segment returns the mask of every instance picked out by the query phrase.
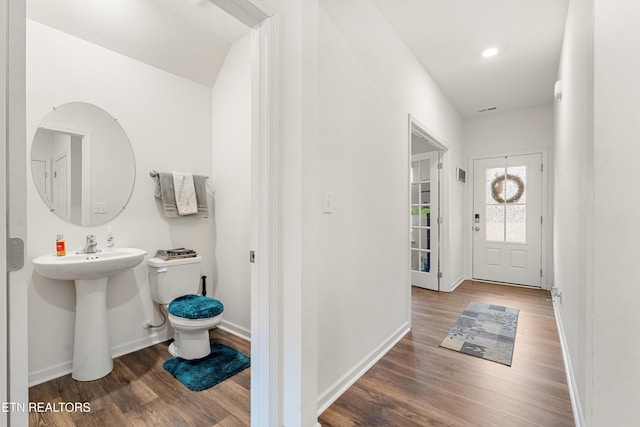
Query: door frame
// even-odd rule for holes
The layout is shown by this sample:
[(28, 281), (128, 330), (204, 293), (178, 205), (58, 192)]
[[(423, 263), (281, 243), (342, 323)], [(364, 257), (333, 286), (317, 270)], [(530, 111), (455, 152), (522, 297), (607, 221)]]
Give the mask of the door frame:
[[(411, 162), (412, 134), (423, 138), (432, 146), (438, 150), (438, 160), (442, 165), (439, 175), (439, 216), (442, 220), (439, 225), (438, 240), (438, 270), (439, 274), (438, 283), (438, 291), (443, 289), (441, 279), (446, 276), (447, 268), (447, 260), (444, 254), (448, 245), (449, 236), (448, 215), (448, 200), (447, 193), (448, 187), (446, 178), (448, 169), (445, 154), (449, 149), (442, 139), (430, 130), (413, 115), (408, 114), (407, 148), (406, 175), (405, 184), (407, 199), (406, 207), (410, 213), (411, 203), (411, 187), (409, 184), (411, 180)], [(405, 242), (407, 242), (407, 283), (410, 290), (412, 285), (411, 280), (410, 264), (411, 260), (411, 215), (405, 215), (406, 230)], [(409, 307), (411, 307), (411, 291), (409, 292)], [(430, 221), (434, 221), (433, 217)]]
[(279, 54), (279, 14), (263, 0), (209, 0), (214, 4), (251, 28), (252, 94), (251, 144), (252, 194), (252, 232), (251, 243), (256, 255), (251, 267), (251, 349), (252, 361), (250, 417), (252, 427), (281, 425), (288, 408), (283, 408), (282, 401), (300, 399), (295, 390), (290, 389), (282, 379), (284, 370), (281, 366), (283, 336), (279, 332), (281, 328), (280, 304), (281, 296), (279, 268), (278, 221), (280, 216), (278, 185), (280, 178), (279, 157), (279, 81), (280, 77)]
[[(549, 169), (548, 162), (548, 153), (546, 149), (535, 149), (531, 150), (514, 151), (470, 156), (468, 162), (469, 171), (467, 174), (469, 184), (467, 188), (467, 214), (468, 222), (465, 221), (466, 236), (465, 240), (467, 244), (466, 265), (466, 276), (472, 280), (473, 276), (473, 230), (474, 224), (473, 220), (474, 192), (474, 161), (495, 158), (534, 154), (540, 154), (542, 159), (543, 166), (541, 188), (541, 212), (543, 217), (541, 239), (541, 265), (542, 271), (541, 284), (540, 289), (550, 290), (550, 285), (548, 279), (548, 258), (551, 252), (549, 247), (551, 227), (549, 226), (551, 219), (548, 209), (548, 173)], [(495, 282), (504, 285), (511, 285), (507, 283)], [(522, 285), (512, 285), (514, 286), (524, 286)]]
[[(27, 178), (26, 174), (27, 158), (26, 154), (25, 73), (25, 43), (26, 3), (7, 0), (0, 0), (0, 19), (2, 31), (0, 38), (0, 83), (2, 87), (2, 101), (5, 108), (2, 120), (2, 140), (0, 148), (5, 167), (2, 177), (2, 198), (5, 208), (1, 215), (3, 221), (1, 261), (6, 273), (2, 282), (0, 314), (2, 329), (2, 353), (0, 357), (0, 374), (6, 382), (0, 385), (5, 402), (28, 402), (28, 359), (24, 356), (28, 347), (27, 313), (28, 285), (29, 279), (21, 265), (25, 252), (21, 244), (26, 242), (26, 198)], [(27, 425), (28, 415), (26, 411), (15, 410), (0, 415), (0, 426), (11, 425)], [(7, 260), (10, 246), (15, 257), (10, 264)]]
[[(11, 384), (8, 377), (9, 371), (9, 350), (8, 329), (9, 325), (8, 312), (8, 273), (0, 275), (0, 402), (10, 402), (9, 388)], [(0, 103), (4, 106), (8, 106), (8, 87), (9, 83), (8, 74), (7, 54), (9, 50), (9, 43), (7, 31), (3, 30), (0, 34)], [(9, 112), (5, 110), (0, 116), (0, 161), (2, 165), (7, 165), (7, 150), (9, 145), (7, 140), (9, 121)], [(8, 28), (9, 19), (8, 0), (0, 0), (0, 28)], [(7, 242), (7, 210), (3, 209), (0, 212), (0, 241)], [(3, 172), (0, 176), (0, 199), (5, 204), (8, 200), (6, 188), (7, 170), (3, 168)], [(0, 247), (0, 270), (7, 272), (6, 253), (6, 245), (2, 243)], [(0, 415), (0, 427), (8, 426), (9, 414), (3, 411)]]
[[(92, 177), (92, 136), (91, 131), (83, 129), (77, 129), (69, 127), (45, 124), (38, 128), (69, 135), (72, 139), (73, 136), (81, 137), (83, 146), (82, 153), (82, 205), (81, 209), (82, 217), (82, 226), (87, 226), (91, 224), (93, 202), (91, 193)], [(69, 159), (73, 151), (73, 145), (70, 144)], [(127, 205), (129, 200), (123, 205)], [(132, 194), (128, 197), (131, 198)]]

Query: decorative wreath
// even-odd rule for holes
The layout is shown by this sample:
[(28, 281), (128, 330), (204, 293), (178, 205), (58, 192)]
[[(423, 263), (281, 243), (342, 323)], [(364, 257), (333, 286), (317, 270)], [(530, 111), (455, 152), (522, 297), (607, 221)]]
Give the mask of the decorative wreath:
[[(501, 203), (513, 203), (518, 201), (522, 196), (524, 192), (524, 184), (521, 178), (515, 175), (510, 174), (506, 174), (506, 176), (502, 175), (495, 178), (491, 184), (492, 197), (496, 202)], [(511, 197), (505, 200), (501, 195), (506, 188), (506, 180), (510, 180), (514, 182), (517, 187), (516, 193)]]

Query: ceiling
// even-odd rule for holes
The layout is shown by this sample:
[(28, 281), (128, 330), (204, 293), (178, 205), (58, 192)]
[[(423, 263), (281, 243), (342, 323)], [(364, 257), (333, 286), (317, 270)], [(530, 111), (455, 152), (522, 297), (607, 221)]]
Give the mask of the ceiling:
[(108, 49), (209, 87), (213, 86), (231, 44), (249, 33), (249, 28), (206, 0), (192, 5), (183, 0), (27, 0), (27, 17)]
[[(553, 86), (556, 80), (565, 22), (569, 0), (371, 0), (464, 118), (548, 104), (553, 103)], [(495, 46), (501, 51), (493, 58), (483, 58), (480, 53), (485, 49)], [(497, 108), (482, 113), (478, 112), (493, 107)]]
[[(548, 104), (553, 102), (553, 87), (557, 74), (568, 0), (371, 0), (464, 118)], [(231, 44), (250, 32), (247, 27), (207, 0), (192, 5), (186, 0), (27, 0), (28, 17), (96, 44), (209, 87), (213, 85)], [(491, 58), (481, 58), (481, 50), (492, 46), (500, 48), (499, 54)]]

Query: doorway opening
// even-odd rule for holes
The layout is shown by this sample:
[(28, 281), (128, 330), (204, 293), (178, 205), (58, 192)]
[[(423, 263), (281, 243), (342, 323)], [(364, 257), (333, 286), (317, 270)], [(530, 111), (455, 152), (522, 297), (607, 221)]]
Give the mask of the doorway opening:
[[(252, 346), (251, 404), (252, 426), (281, 424), (282, 412), (279, 396), (287, 393), (287, 389), (279, 384), (282, 369), (279, 363), (279, 335), (274, 333), (278, 328), (278, 307), (279, 293), (275, 277), (277, 268), (276, 233), (278, 202), (275, 198), (278, 178), (277, 153), (278, 107), (276, 85), (278, 78), (278, 19), (275, 10), (271, 10), (265, 3), (252, 0), (211, 1), (252, 28), (252, 81), (256, 83), (252, 90), (252, 179), (260, 185), (253, 186), (253, 234), (252, 247), (259, 256), (252, 265), (251, 295), (256, 297), (251, 302)], [(25, 12), (22, 4), (11, 8), (5, 0), (0, 0), (0, 19), (15, 37), (10, 40), (0, 35), (0, 48), (3, 53), (0, 63), (0, 79), (3, 83), (0, 98), (8, 100), (7, 91), (15, 94), (7, 104), (9, 113), (3, 114), (0, 121), (3, 137), (0, 141), (3, 159), (9, 154), (12, 160), (2, 181), (8, 183), (2, 198), (8, 202), (4, 219), (7, 224), (6, 236), (25, 236), (27, 226), (23, 220), (26, 216), (26, 170), (27, 158), (24, 144), (25, 138), (20, 136), (25, 124), (23, 68), (25, 54), (23, 40), (24, 36)], [(0, 324), (8, 332), (0, 341), (0, 375), (8, 380), (0, 396), (4, 396), (3, 401), (26, 402), (28, 398), (28, 362), (24, 356), (29, 348), (26, 335), (28, 296), (24, 286), (18, 286), (28, 281), (27, 273), (20, 265), (6, 270), (12, 271), (0, 285), (3, 290), (0, 296)], [(21, 425), (26, 424), (28, 414), (14, 412), (0, 417), (0, 425), (11, 424)], [(8, 295), (6, 291), (12, 283), (18, 291)]]
[(410, 234), (409, 238), (410, 262), (410, 285), (436, 291), (441, 290), (442, 266), (441, 260), (442, 232), (442, 207), (443, 201), (442, 182), (443, 157), (446, 147), (414, 118), (410, 116), (409, 143), (409, 168)]

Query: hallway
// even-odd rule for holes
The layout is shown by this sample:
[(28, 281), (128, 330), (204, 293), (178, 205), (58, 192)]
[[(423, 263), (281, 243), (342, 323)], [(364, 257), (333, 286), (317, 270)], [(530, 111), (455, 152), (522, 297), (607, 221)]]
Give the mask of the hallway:
[[(412, 330), (384, 357), (323, 413), (319, 420), (322, 426), (423, 426), (440, 425), (463, 426), (574, 426), (573, 417), (553, 308), (547, 291), (466, 281), (452, 293), (434, 292), (414, 287), (412, 291)], [(438, 347), (440, 343), (468, 303), (473, 300), (518, 308), (520, 312), (512, 368)]]

